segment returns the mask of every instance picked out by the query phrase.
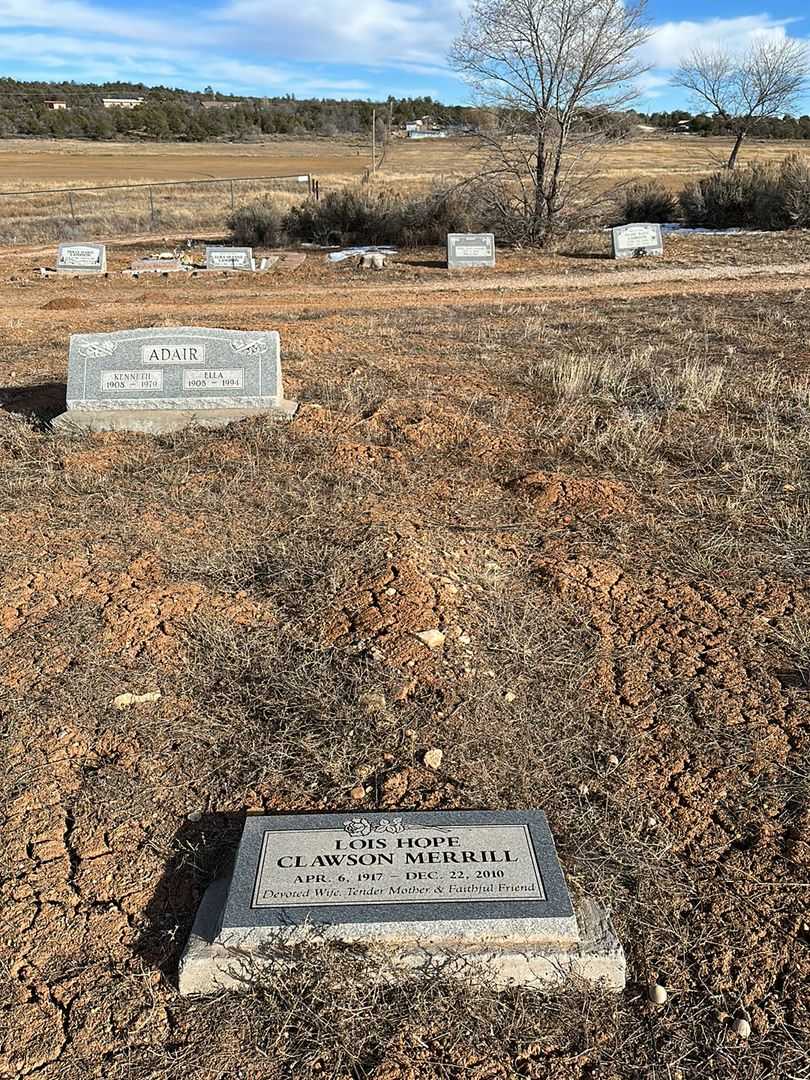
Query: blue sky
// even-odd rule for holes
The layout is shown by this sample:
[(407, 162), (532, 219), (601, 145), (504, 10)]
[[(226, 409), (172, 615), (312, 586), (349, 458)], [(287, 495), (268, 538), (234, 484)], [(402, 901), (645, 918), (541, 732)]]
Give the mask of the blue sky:
[[(374, 98), (428, 94), (447, 103), (466, 103), (468, 93), (447, 68), (444, 56), (469, 0), (167, 0), (163, 3), (116, 0), (0, 0), (0, 74), (19, 78), (88, 81), (119, 79), (200, 89), (209, 84), (225, 93)], [(668, 85), (671, 70), (680, 56), (696, 45), (738, 47), (760, 34), (810, 39), (810, 17), (805, 0), (785, 0), (766, 9), (743, 0), (722, 0), (710, 7), (695, 0), (652, 0), (648, 13), (655, 29), (643, 56), (652, 69), (641, 81), (642, 96), (637, 107), (647, 110), (689, 106), (682, 93)], [(804, 95), (800, 111), (810, 112), (810, 94)]]

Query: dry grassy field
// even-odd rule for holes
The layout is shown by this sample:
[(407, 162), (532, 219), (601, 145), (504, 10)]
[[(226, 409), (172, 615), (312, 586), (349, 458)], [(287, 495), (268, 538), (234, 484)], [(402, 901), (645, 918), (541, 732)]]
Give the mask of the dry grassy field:
[[(6, 246), (0, 257), (0, 708), (3, 873), (0, 877), (0, 1076), (46, 1080), (515, 1080), (804, 1080), (810, 1058), (810, 768), (810, 346), (807, 339), (810, 233), (667, 238), (664, 259), (629, 266), (609, 260), (605, 234), (581, 235), (551, 253), (500, 252), (494, 271), (448, 272), (438, 250), (402, 253), (385, 273), (369, 274), (311, 253), (300, 270), (247, 277), (131, 279), (115, 274), (155, 241), (118, 239), (109, 248), (109, 279), (39, 279), (42, 250)], [(384, 981), (378, 956), (314, 948), (245, 993), (181, 1000), (176, 989), (177, 962), (205, 885), (226, 871), (246, 812), (540, 807), (547, 812), (571, 891), (608, 904), (628, 957), (629, 988), (617, 997), (571, 985), (556, 995), (446, 979)], [(199, 325), (280, 330), (286, 395), (302, 402), (293, 422), (247, 421), (221, 431), (164, 436), (54, 434), (48, 420), (63, 409), (69, 334), (154, 325)], [(392, 176), (414, 176), (417, 146), (402, 145), (386, 162)], [(429, 146), (436, 175), (453, 167), (451, 147)], [(428, 650), (414, 634), (433, 627), (447, 635), (442, 649)], [(651, 1005), (645, 989), (656, 978), (669, 990), (665, 1006)], [(157, 692), (160, 698), (118, 710), (116, 696)], [(443, 749), (440, 769), (424, 766), (424, 751)], [(750, 1019), (751, 1038), (734, 1035), (737, 1017)], [(661, 169), (688, 168), (674, 155)]]
[[(222, 229), (231, 207), (270, 195), (286, 206), (307, 196), (307, 185), (293, 182), (186, 185), (149, 190), (119, 190), (123, 185), (310, 174), (319, 178), (322, 192), (358, 182), (370, 165), (370, 147), (360, 138), (342, 139), (280, 139), (258, 144), (103, 144), (74, 141), (10, 140), (0, 141), (0, 245), (57, 240), (194, 229)], [(684, 137), (632, 139), (608, 148), (593, 179), (596, 187), (607, 191), (632, 179), (656, 179), (675, 191), (691, 180), (717, 169), (728, 156), (730, 140)], [(435, 184), (452, 183), (477, 172), (482, 158), (472, 139), (413, 141), (398, 138), (390, 141), (373, 185), (406, 193), (423, 191)], [(743, 160), (780, 161), (789, 153), (807, 151), (806, 144), (764, 140), (746, 145)], [(51, 193), (50, 189), (110, 186), (106, 192)], [(36, 195), (3, 198), (2, 192), (37, 191)]]

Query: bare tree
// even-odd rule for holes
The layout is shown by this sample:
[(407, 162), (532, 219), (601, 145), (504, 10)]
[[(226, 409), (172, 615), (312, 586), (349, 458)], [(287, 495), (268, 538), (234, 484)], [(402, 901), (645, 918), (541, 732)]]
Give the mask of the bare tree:
[(472, 88), (479, 104), (490, 109), (493, 122), (479, 134), (486, 151), (486, 188), (497, 210), (523, 239), (541, 242), (549, 237), (577, 187), (587, 179), (582, 160), (605, 141), (611, 115), (637, 96), (631, 81), (645, 70), (637, 51), (650, 34), (644, 19), (646, 0), (473, 0), (468, 18), (450, 51), (450, 62)]
[(696, 49), (682, 61), (673, 79), (674, 83), (688, 89), (699, 102), (708, 104), (730, 127), (735, 139), (727, 164), (731, 170), (735, 167), (742, 142), (759, 121), (779, 116), (792, 109), (808, 75), (808, 58), (805, 46), (799, 41), (788, 39), (761, 39), (753, 42), (744, 52), (736, 54), (722, 50), (707, 51)]

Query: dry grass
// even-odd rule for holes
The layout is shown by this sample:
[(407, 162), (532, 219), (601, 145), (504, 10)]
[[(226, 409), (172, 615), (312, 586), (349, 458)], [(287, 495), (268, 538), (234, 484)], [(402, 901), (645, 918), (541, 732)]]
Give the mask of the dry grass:
[[(74, 141), (4, 140), (0, 152), (0, 244), (119, 235), (148, 231), (222, 227), (231, 207), (229, 186), (155, 190), (153, 211), (148, 191), (75, 194), (72, 212), (66, 196), (36, 196), (12, 200), (1, 198), (2, 191), (107, 185), (237, 176), (311, 173), (319, 178), (322, 191), (357, 183), (369, 165), (370, 151), (361, 138), (275, 140), (257, 144), (159, 144), (155, 145), (97, 144)], [(720, 138), (657, 137), (628, 140), (607, 149), (594, 179), (597, 190), (605, 191), (631, 180), (658, 180), (675, 192), (687, 182), (715, 171), (729, 155), (729, 140)], [(438, 186), (451, 186), (479, 171), (483, 158), (473, 139), (414, 142), (398, 138), (392, 140), (372, 186), (414, 196)], [(803, 143), (765, 141), (746, 145), (746, 161), (780, 162), (788, 153), (805, 150)], [(237, 184), (237, 205), (268, 190), (268, 185)]]
[[(44, 187), (41, 194), (22, 197), (0, 197), (0, 244), (13, 244), (134, 235), (141, 233), (188, 230), (190, 237), (204, 230), (223, 229), (232, 208), (268, 198), (285, 209), (307, 197), (307, 184), (293, 181), (239, 182), (234, 185), (233, 195), (228, 183), (131, 189), (114, 187), (92, 192), (50, 193)], [(135, 183), (149, 183), (139, 178)]]

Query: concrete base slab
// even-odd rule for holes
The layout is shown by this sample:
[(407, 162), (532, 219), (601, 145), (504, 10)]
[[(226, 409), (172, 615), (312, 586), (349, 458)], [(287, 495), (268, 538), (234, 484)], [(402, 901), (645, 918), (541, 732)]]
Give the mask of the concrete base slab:
[(119, 431), (160, 435), (179, 431), (191, 426), (203, 428), (220, 428), (247, 418), (266, 416), (281, 419), (293, 419), (299, 403), (288, 400), (280, 400), (272, 407), (214, 408), (203, 410), (145, 409), (128, 409), (94, 410), (72, 409), (61, 414), (52, 421), (53, 429), (60, 431)]
[[(550, 942), (473, 940), (450, 946), (438, 942), (411, 940), (385, 946), (392, 980), (398, 972), (441, 969), (445, 974), (460, 977), (476, 972), (486, 972), (500, 988), (516, 985), (554, 986), (573, 978), (616, 991), (623, 990), (626, 980), (626, 964), (623, 949), (613, 929), (608, 913), (595, 901), (583, 900), (575, 907), (580, 937), (578, 944), (556, 945)], [(233, 943), (222, 935), (222, 918), (230, 882), (223, 880), (213, 883), (205, 893), (179, 967), (179, 988), (182, 995), (205, 995), (224, 989), (240, 989), (259, 979), (276, 965), (291, 963), (290, 938), (301, 941), (303, 933), (313, 941), (341, 940), (340, 936), (324, 927), (310, 926), (276, 930), (263, 940), (256, 938)]]

